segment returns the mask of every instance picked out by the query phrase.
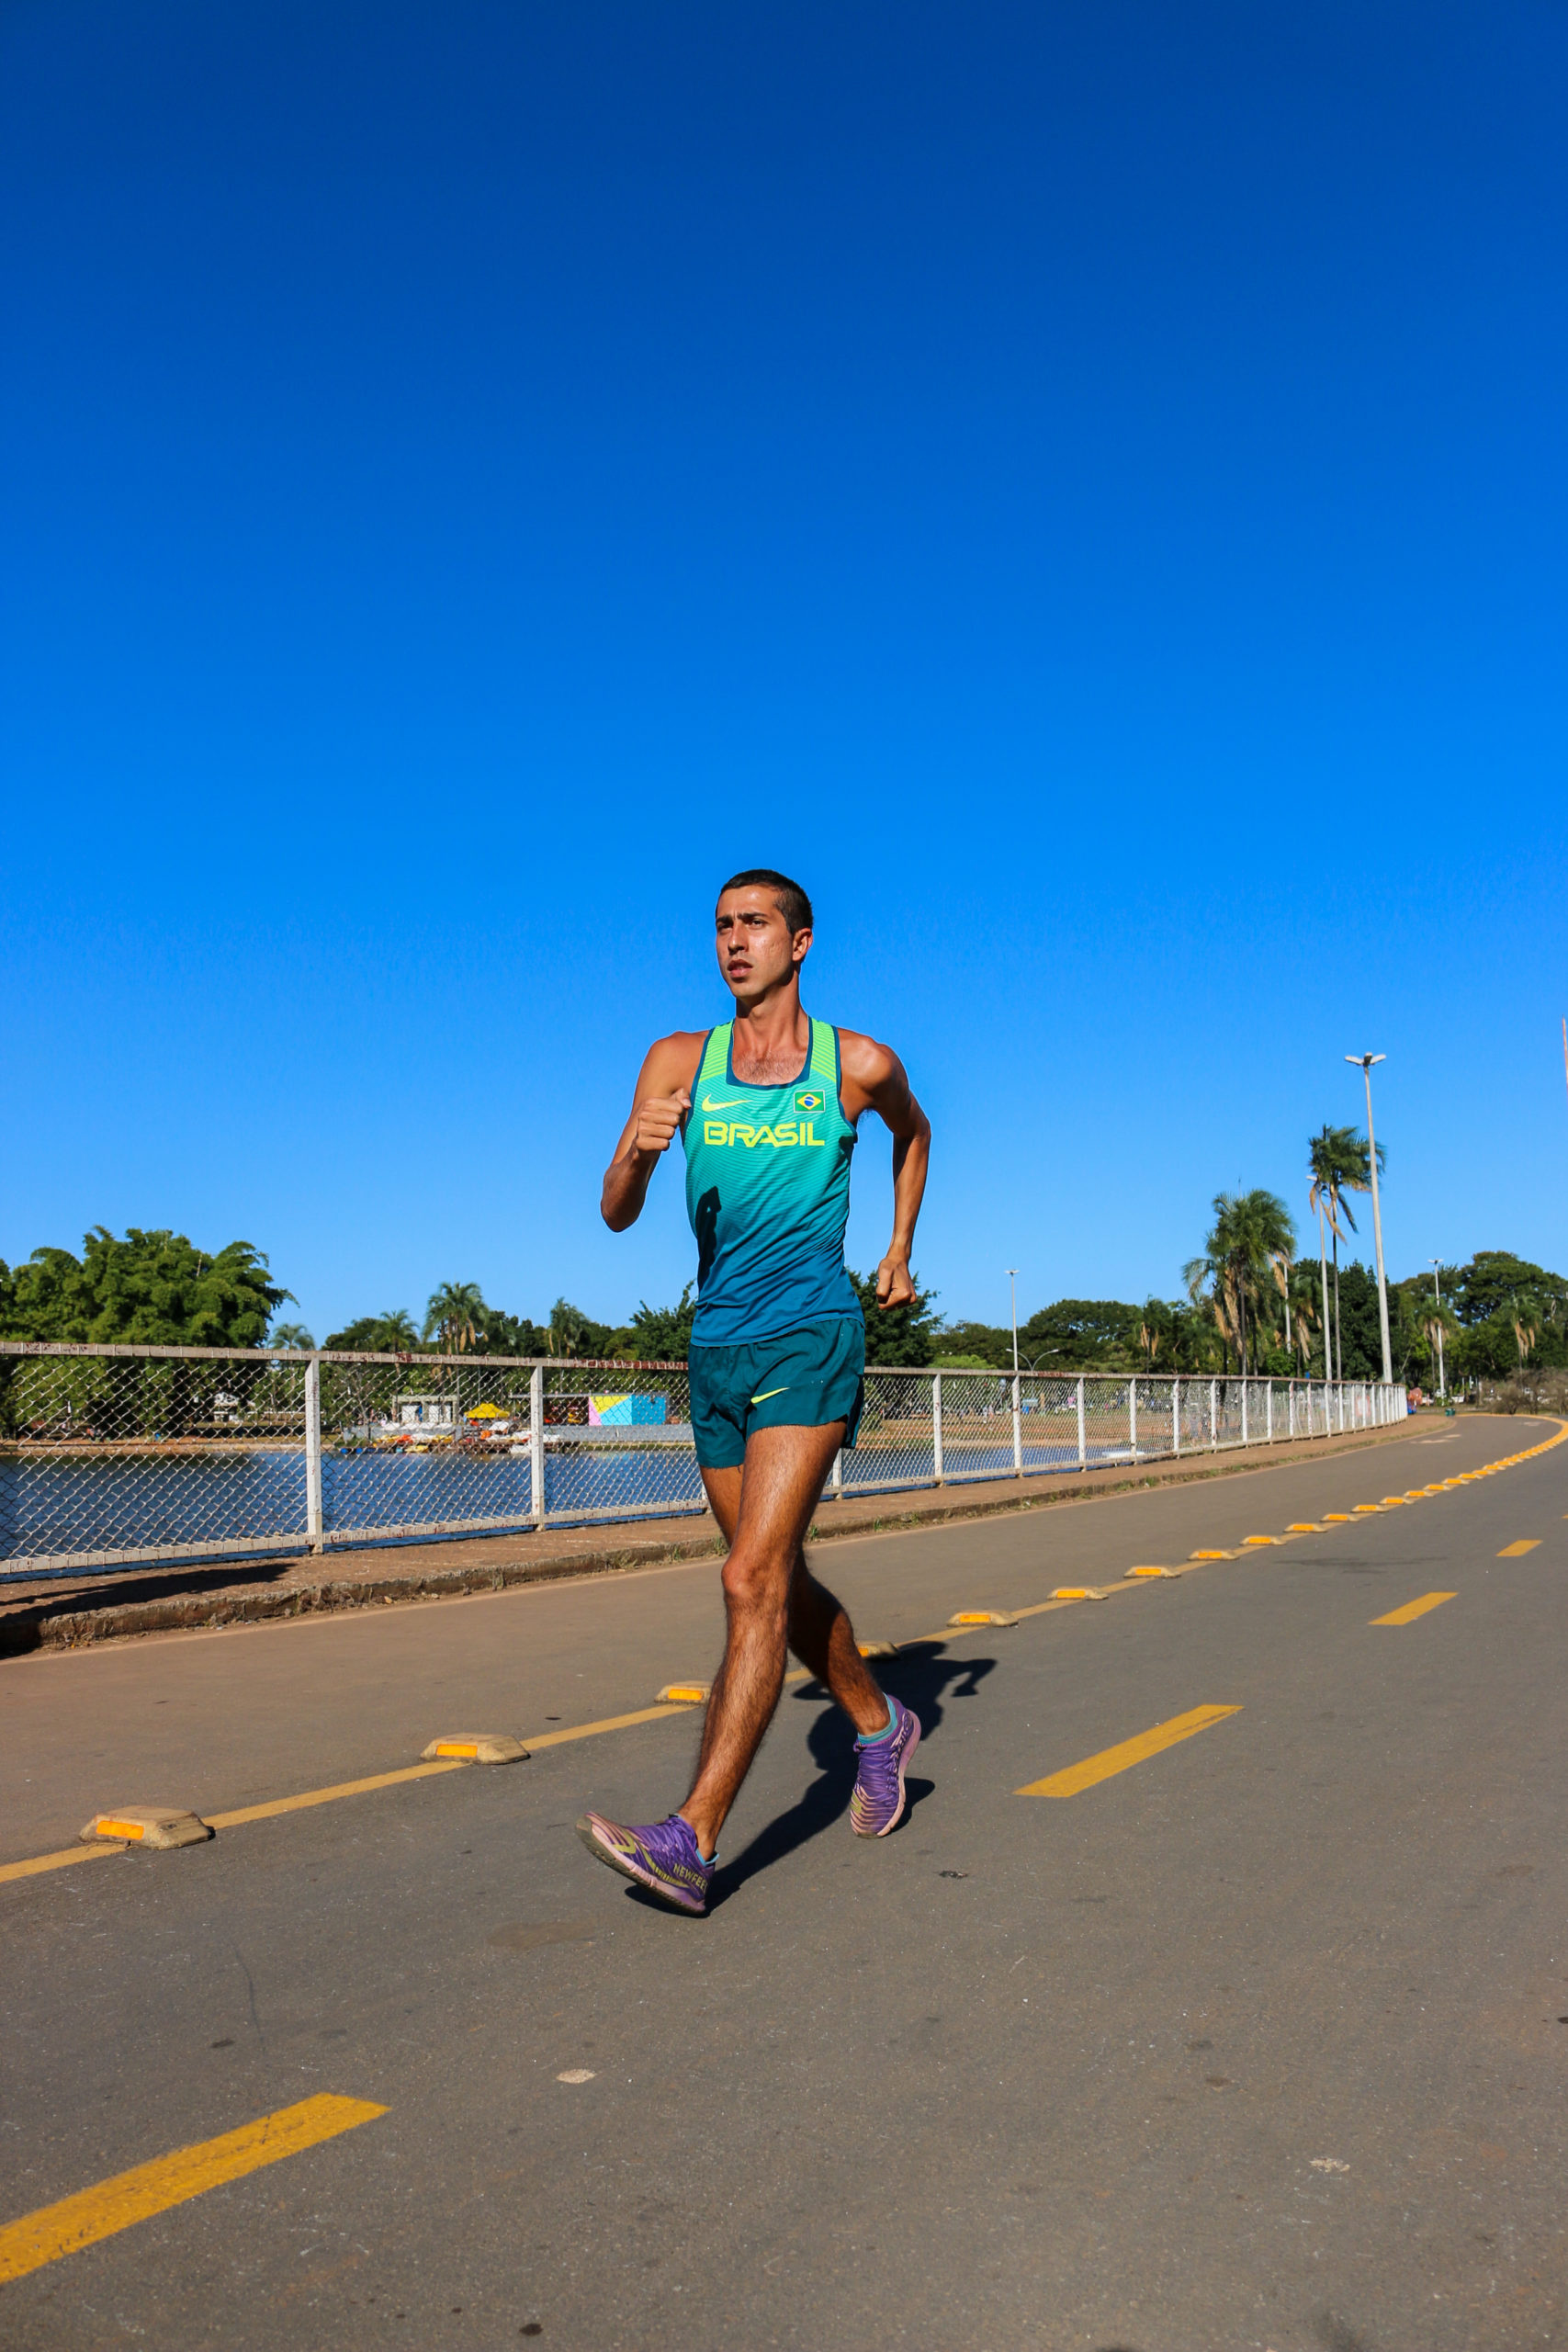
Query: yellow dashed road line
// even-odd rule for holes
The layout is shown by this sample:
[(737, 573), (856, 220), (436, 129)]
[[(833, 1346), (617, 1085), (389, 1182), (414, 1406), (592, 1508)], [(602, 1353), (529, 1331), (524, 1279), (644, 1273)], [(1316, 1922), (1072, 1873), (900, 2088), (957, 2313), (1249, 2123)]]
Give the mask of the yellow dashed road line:
[(1434, 1592), (1421, 1597), (1368, 1623), (1374, 1626), (1404, 1626), (1458, 1596), (1450, 1592)]
[(1113, 1776), (1242, 1711), (1237, 1705), (1200, 1707), (1014, 1792), (1020, 1796), (1070, 1797)]
[(14, 2279), (228, 2182), (353, 2129), (387, 2112), (383, 2106), (333, 2095), (318, 2095), (209, 2141), (182, 2148), (104, 2181), (0, 2228), (0, 2283)]

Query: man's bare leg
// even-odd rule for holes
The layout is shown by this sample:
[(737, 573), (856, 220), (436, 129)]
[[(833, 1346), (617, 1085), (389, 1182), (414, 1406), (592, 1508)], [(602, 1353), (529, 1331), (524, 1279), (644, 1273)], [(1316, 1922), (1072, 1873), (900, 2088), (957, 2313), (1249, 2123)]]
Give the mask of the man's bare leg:
[(841, 1421), (820, 1428), (784, 1426), (756, 1431), (749, 1441), (744, 1469), (704, 1470), (704, 1483), (730, 1548), (722, 1577), (728, 1621), (725, 1655), (709, 1700), (695, 1783), (680, 1812), (694, 1832), (701, 1853), (709, 1856), (779, 1701), (788, 1647), (822, 1679), (862, 1736), (874, 1736), (887, 1726), (888, 1704), (858, 1651), (848, 1614), (806, 1566), (802, 1542), (845, 1429)]

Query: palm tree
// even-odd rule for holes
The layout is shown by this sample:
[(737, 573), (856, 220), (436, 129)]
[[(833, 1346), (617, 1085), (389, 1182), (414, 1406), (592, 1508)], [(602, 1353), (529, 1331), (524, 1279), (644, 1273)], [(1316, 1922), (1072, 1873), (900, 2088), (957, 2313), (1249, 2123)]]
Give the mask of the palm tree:
[(314, 1349), (315, 1343), (310, 1330), (299, 1322), (279, 1321), (274, 1325), (266, 1343), (273, 1350), (309, 1351)]
[(1282, 1200), (1261, 1187), (1244, 1193), (1216, 1195), (1213, 1206), (1215, 1222), (1201, 1256), (1187, 1263), (1183, 1278), (1194, 1306), (1206, 1301), (1227, 1350), (1235, 1347), (1242, 1374), (1247, 1374), (1263, 1320), (1268, 1291), (1280, 1259), (1289, 1264), (1295, 1244), (1295, 1228)]
[[(1348, 1192), (1366, 1193), (1371, 1190), (1371, 1157), (1366, 1138), (1357, 1129), (1326, 1125), (1309, 1142), (1310, 1205), (1320, 1220), (1320, 1254), (1325, 1223), (1333, 1238), (1334, 1293), (1333, 1329), (1334, 1364), (1331, 1373), (1328, 1361), (1328, 1295), (1325, 1266), (1324, 1272), (1325, 1377), (1343, 1379), (1342, 1339), (1340, 1330), (1337, 1250), (1342, 1235), (1341, 1216), (1351, 1232), (1357, 1231), (1356, 1221), (1344, 1194)], [(1386, 1163), (1386, 1148), (1378, 1145), (1378, 1167), (1381, 1174)]]
[(568, 1359), (578, 1357), (586, 1351), (590, 1335), (588, 1319), (582, 1311), (563, 1297), (558, 1297), (552, 1308), (548, 1329), (551, 1353)]
[(400, 1353), (412, 1351), (418, 1345), (419, 1334), (407, 1309), (386, 1310), (378, 1319), (378, 1352)]
[(475, 1344), (485, 1308), (480, 1288), (477, 1283), (446, 1283), (440, 1285), (429, 1299), (422, 1334), (427, 1340), (438, 1334), (446, 1353), (462, 1352)]

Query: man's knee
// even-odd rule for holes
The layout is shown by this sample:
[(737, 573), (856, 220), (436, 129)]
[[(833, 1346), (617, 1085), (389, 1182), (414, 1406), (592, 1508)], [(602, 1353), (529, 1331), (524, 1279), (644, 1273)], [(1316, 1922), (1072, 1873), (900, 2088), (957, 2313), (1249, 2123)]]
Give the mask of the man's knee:
[(775, 1615), (782, 1621), (788, 1608), (789, 1580), (776, 1562), (743, 1548), (730, 1553), (722, 1570), (722, 1585), (728, 1606), (751, 1615)]

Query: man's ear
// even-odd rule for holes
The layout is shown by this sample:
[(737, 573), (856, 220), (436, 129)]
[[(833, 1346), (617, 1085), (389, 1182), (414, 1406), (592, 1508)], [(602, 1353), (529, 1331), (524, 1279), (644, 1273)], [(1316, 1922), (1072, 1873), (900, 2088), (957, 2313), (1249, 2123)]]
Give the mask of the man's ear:
[(813, 934), (808, 928), (795, 933), (792, 945), (792, 960), (797, 967), (803, 962), (812, 944)]

